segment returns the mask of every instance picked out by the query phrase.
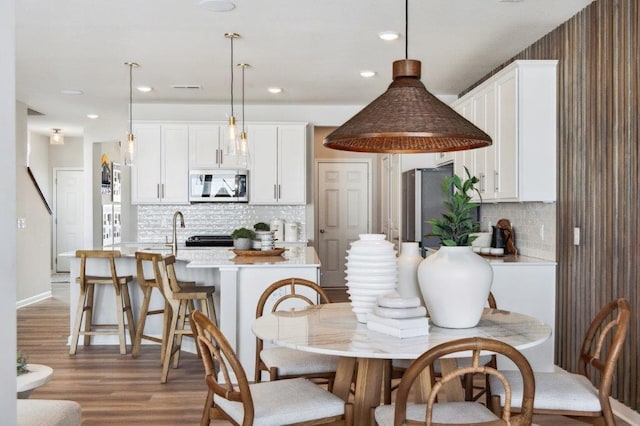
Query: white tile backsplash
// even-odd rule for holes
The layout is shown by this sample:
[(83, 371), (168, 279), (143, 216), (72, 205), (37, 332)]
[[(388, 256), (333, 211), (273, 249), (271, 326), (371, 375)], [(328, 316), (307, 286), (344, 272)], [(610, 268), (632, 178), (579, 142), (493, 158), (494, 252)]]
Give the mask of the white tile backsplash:
[(519, 254), (549, 260), (556, 260), (556, 203), (502, 203), (498, 204), (481, 204), (481, 227), (483, 231), (491, 231), (491, 225), (495, 225), (499, 219), (506, 218), (511, 222), (515, 236), (515, 241)]
[(282, 219), (286, 222), (299, 222), (301, 239), (306, 237), (305, 221), (305, 205), (275, 205), (265, 206), (240, 203), (203, 203), (188, 205), (137, 205), (137, 242), (164, 242), (166, 238), (171, 239), (173, 213), (178, 210), (183, 213), (185, 221), (185, 229), (178, 228), (178, 242), (184, 242), (188, 236), (203, 234), (218, 234), (229, 235), (236, 227), (251, 227), (258, 222), (270, 223), (274, 219)]

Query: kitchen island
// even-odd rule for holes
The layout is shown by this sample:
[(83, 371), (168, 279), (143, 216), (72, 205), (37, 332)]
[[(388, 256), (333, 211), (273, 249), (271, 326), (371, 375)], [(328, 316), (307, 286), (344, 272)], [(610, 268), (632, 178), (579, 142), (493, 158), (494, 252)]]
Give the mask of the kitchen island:
[[(236, 351), (241, 362), (249, 377), (254, 376), (255, 338), (251, 331), (251, 325), (255, 318), (256, 305), (261, 294), (272, 282), (289, 277), (299, 277), (318, 283), (320, 262), (314, 248), (291, 244), (281, 256), (255, 257), (237, 256), (228, 248), (180, 248), (177, 253), (176, 274), (180, 280), (194, 281), (199, 285), (215, 285), (214, 299), (220, 328)], [(134, 255), (136, 251), (143, 251), (167, 254), (171, 252), (164, 246), (147, 244), (139, 246), (126, 244), (105, 249), (121, 250), (122, 257), (116, 260), (118, 275), (134, 275), (134, 281), (129, 285), (135, 318), (139, 314), (142, 294), (136, 280), (136, 263)], [(99, 286), (96, 290), (96, 312), (94, 316), (97, 322), (116, 323), (113, 289), (107, 286)], [(74, 282), (79, 273), (79, 259), (75, 257), (75, 252), (68, 252), (63, 255), (70, 258), (70, 328), (74, 325), (79, 288)], [(145, 334), (160, 336), (162, 331), (162, 318), (148, 317)], [(117, 336), (92, 336), (93, 344), (118, 344)], [(91, 274), (109, 275), (107, 264), (99, 266), (88, 263), (87, 267)], [(154, 292), (149, 309), (160, 309), (164, 304), (159, 292)], [(189, 339), (182, 344), (185, 350), (196, 351), (193, 341)], [(152, 276), (151, 270), (145, 271), (148, 277)]]

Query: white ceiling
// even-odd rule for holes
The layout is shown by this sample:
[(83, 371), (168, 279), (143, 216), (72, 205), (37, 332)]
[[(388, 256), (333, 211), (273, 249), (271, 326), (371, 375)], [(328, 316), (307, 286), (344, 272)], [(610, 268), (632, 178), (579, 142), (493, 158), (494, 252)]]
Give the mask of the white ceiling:
[[(30, 119), (31, 130), (47, 133), (52, 127), (61, 127), (66, 134), (80, 134), (89, 121), (85, 114), (95, 112), (103, 119), (126, 117), (128, 98), (128, 69), (122, 63), (134, 60), (142, 66), (134, 71), (134, 85), (148, 85), (155, 89), (149, 94), (134, 92), (134, 102), (228, 103), (230, 98), (230, 45), (223, 33), (233, 31), (242, 36), (234, 42), (235, 63), (246, 62), (253, 66), (246, 71), (246, 104), (284, 103), (289, 104), (330, 104), (364, 105), (381, 94), (391, 81), (392, 60), (404, 58), (404, 1), (397, 0), (235, 0), (236, 10), (222, 13), (208, 11), (198, 5), (199, 0), (17, 0), (16, 5), (16, 98), (45, 116)], [(422, 60), (422, 80), (430, 91), (436, 94), (456, 94), (585, 7), (592, 0), (525, 0), (520, 2), (493, 0), (410, 0), (409, 5), (409, 58)], [(395, 30), (401, 34), (400, 40), (385, 43), (376, 35), (383, 30)], [(201, 84), (202, 90), (178, 90), (170, 88), (174, 84)], [(240, 72), (236, 69), (235, 101), (238, 106), (241, 92)], [(372, 69), (378, 74), (369, 80), (360, 77), (359, 70)], [(285, 91), (278, 96), (267, 93), (267, 86), (281, 86)], [(62, 89), (80, 89), (84, 95), (63, 95)]]

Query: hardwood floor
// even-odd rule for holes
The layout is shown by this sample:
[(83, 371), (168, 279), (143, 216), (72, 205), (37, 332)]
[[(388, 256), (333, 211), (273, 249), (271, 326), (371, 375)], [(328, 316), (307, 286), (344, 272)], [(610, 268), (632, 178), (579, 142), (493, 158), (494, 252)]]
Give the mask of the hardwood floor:
[[(201, 362), (194, 354), (182, 353), (180, 368), (170, 371), (168, 384), (160, 384), (159, 345), (143, 345), (139, 359), (134, 359), (129, 355), (119, 355), (117, 346), (80, 346), (76, 356), (68, 356), (67, 337), (69, 333), (69, 322), (68, 283), (53, 283), (52, 288), (53, 297), (45, 301), (19, 309), (17, 313), (17, 348), (27, 354), (29, 362), (50, 365), (55, 371), (50, 382), (34, 391), (30, 398), (75, 400), (81, 404), (83, 412), (83, 425), (198, 425), (206, 393)], [(581, 425), (584, 423), (557, 416), (535, 416), (534, 421), (540, 425)], [(220, 421), (211, 424), (226, 425), (230, 423)], [(621, 426), (628, 424), (620, 421)]]

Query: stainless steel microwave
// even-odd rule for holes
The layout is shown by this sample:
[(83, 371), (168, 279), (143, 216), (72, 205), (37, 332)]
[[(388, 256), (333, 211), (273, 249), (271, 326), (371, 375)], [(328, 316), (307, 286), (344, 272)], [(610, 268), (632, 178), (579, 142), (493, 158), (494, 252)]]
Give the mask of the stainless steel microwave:
[(201, 202), (248, 202), (248, 170), (244, 169), (214, 169), (204, 170), (191, 170), (189, 174), (189, 201), (194, 203)]

